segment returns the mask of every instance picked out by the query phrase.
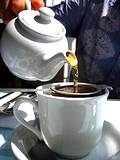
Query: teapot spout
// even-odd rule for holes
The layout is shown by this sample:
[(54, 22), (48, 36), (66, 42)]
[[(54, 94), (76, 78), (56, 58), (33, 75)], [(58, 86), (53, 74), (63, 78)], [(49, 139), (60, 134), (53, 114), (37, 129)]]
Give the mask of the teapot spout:
[(66, 61), (71, 67), (74, 67), (78, 65), (78, 63), (77, 59), (75, 55), (72, 51), (68, 50), (65, 52), (60, 52), (56, 54), (50, 58), (49, 56), (49, 58), (45, 56), (44, 57), (44, 61), (43, 58), (41, 62), (38, 63), (40, 64), (39, 68), (37, 64), (37, 68), (33, 70), (36, 72), (33, 73), (34, 75), (37, 79), (37, 80), (44, 81), (48, 81), (55, 77), (60, 69), (62, 68)]
[(59, 52), (61, 53), (58, 53), (52, 57), (48, 59), (45, 59), (38, 63), (40, 64), (39, 68), (37, 64), (37, 67), (33, 70), (36, 71), (32, 74), (36, 77), (36, 79), (45, 82), (43, 81), (48, 81), (54, 78), (57, 74), (61, 68), (62, 68), (66, 61), (66, 59), (63, 53)]

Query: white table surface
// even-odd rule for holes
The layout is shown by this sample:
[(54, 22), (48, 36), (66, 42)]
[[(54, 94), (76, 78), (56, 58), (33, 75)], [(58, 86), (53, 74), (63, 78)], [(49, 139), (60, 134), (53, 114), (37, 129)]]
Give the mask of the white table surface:
[(120, 100), (109, 100), (107, 103), (109, 104), (106, 106), (105, 115), (105, 120), (111, 123), (120, 130)]

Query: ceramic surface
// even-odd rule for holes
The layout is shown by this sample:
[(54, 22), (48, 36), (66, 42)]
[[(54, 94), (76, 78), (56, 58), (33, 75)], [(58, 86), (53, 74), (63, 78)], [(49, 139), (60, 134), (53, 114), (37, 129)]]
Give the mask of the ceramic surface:
[[(2, 36), (1, 41), (1, 53), (3, 60), (10, 71), (18, 77), (19, 77), (26, 80), (32, 80), (32, 81), (36, 80), (47, 81), (53, 78), (63, 66), (66, 61), (65, 56), (66, 52), (68, 49), (68, 44), (67, 39), (65, 36), (66, 31), (63, 25), (59, 22), (53, 17), (49, 21), (48, 19), (46, 23), (46, 14), (42, 14), (37, 11), (33, 10), (24, 10), (19, 13), (18, 17), (13, 19), (7, 24)], [(50, 9), (46, 7), (42, 7), (46, 10), (44, 11), (49, 11)]]
[[(17, 128), (11, 142), (11, 146), (14, 154), (17, 158), (19, 160), (32, 160), (41, 159), (50, 160), (50, 158), (53, 160), (64, 160), (48, 149), (46, 145), (42, 142), (38, 141), (37, 137), (31, 132), (29, 130), (22, 126), (18, 127), (20, 128)], [(120, 158), (120, 132), (110, 123), (106, 121), (105, 121), (102, 134), (102, 137), (98, 145), (85, 157), (81, 160), (119, 160)], [(29, 122), (33, 124), (33, 121)]]
[[(57, 84), (55, 83), (56, 84), (52, 84), (44, 85), (37, 88), (41, 91), (37, 91), (38, 99), (38, 105), (27, 99), (22, 99), (16, 102), (15, 106), (14, 107), (14, 114), (17, 120), (22, 124), (29, 129), (38, 136), (39, 139), (41, 139), (41, 133), (44, 140), (47, 145), (51, 150), (64, 157), (70, 157), (77, 158), (82, 157), (90, 152), (98, 143), (101, 137), (103, 124), (104, 120), (104, 114), (105, 106), (107, 102), (108, 91), (107, 89), (100, 95), (99, 95), (92, 97), (86, 97), (82, 98), (78, 97), (64, 97), (52, 96), (50, 93), (50, 85), (58, 85), (58, 83)], [(20, 104), (24, 102), (28, 102), (32, 103), (34, 108), (36, 108), (40, 118), (40, 122), (41, 130), (37, 130), (26, 123), (21, 116), (22, 115), (21, 113), (27, 114), (28, 113), (20, 108)], [(28, 109), (29, 108), (25, 107), (27, 112)], [(64, 83), (60, 83), (59, 84), (60, 85)], [(70, 83), (65, 83), (68, 84)]]

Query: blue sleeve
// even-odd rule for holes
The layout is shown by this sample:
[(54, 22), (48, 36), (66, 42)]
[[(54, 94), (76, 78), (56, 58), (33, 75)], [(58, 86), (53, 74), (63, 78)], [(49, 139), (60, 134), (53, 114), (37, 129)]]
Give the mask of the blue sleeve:
[(55, 18), (58, 20), (65, 26), (66, 30), (66, 35), (69, 37), (76, 37), (78, 33), (78, 29), (80, 28), (80, 24), (82, 20), (83, 16), (87, 6), (87, 4), (89, 0), (65, 0), (61, 2), (62, 3), (51, 8), (54, 10), (55, 14)]

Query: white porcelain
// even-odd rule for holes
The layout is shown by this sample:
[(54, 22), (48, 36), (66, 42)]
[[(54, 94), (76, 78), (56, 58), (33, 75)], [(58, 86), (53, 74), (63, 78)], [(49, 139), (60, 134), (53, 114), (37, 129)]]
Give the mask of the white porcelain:
[[(23, 125), (29, 129), (34, 133), (36, 134), (39, 139), (41, 139), (41, 133), (45, 142), (50, 149), (64, 157), (71, 158), (76, 158), (81, 157), (87, 154), (97, 145), (101, 138), (103, 125), (104, 121), (104, 113), (108, 95), (109, 93), (108, 89), (106, 89), (105, 93), (101, 95), (92, 97), (84, 98), (61, 97), (53, 96), (49, 94), (50, 90), (50, 86), (51, 87), (55, 85), (61, 85), (64, 83), (59, 83), (55, 84), (52, 84), (44, 85), (37, 88), (41, 91), (37, 91), (38, 101), (38, 105), (37, 105), (32, 101), (28, 99), (21, 99), (16, 102), (14, 109), (14, 114), (17, 120)], [(35, 109), (37, 109), (37, 110), (39, 114), (41, 130), (36, 129), (32, 127), (26, 122), (24, 120), (21, 116), (21, 109), (24, 114), (25, 111), (20, 108), (21, 103), (24, 103), (22, 102), (27, 102), (32, 104)], [(26, 106), (26, 113), (28, 109)], [(65, 83), (68, 84), (72, 84), (70, 83)]]
[[(102, 137), (99, 143), (98, 144), (92, 151), (89, 155), (81, 159), (84, 160), (119, 160), (120, 154), (120, 133), (112, 124), (106, 121), (104, 123)], [(30, 160), (29, 150), (30, 152), (31, 148), (34, 148), (34, 154), (35, 154), (36, 152), (37, 157), (41, 160), (41, 157), (43, 157), (43, 149), (39, 150), (37, 147), (39, 147), (39, 144), (38, 144), (36, 148), (37, 139), (38, 140), (36, 136), (31, 132), (29, 130), (22, 126), (18, 126), (20, 127), (16, 128), (15, 133), (12, 138), (11, 143), (11, 147), (13, 152), (15, 156), (18, 160)], [(58, 156), (57, 157), (55, 160), (66, 160)], [(47, 153), (45, 152), (47, 159), (48, 160), (49, 160), (49, 153)], [(32, 158), (35, 159), (35, 155)], [(108, 107), (109, 107), (109, 105), (105, 106)], [(81, 160), (80, 158), (79, 160)]]
[[(31, 132), (23, 126), (19, 126), (18, 129), (17, 127), (11, 141), (11, 147), (14, 154), (17, 158), (19, 160), (29, 160), (29, 156), (28, 153), (31, 148), (35, 145), (37, 141), (37, 137)], [(36, 122), (33, 120), (28, 122), (31, 124), (32, 125)]]
[(1, 41), (1, 54), (4, 61), (7, 66), (12, 73), (19, 77), (23, 79), (30, 80), (36, 80), (47, 81), (53, 78), (61, 68), (64, 64), (66, 60), (65, 55), (65, 54), (68, 49), (68, 44), (67, 40), (65, 36), (66, 32), (65, 28), (59, 21), (54, 18), (54, 13), (51, 9), (46, 7), (42, 7), (39, 11), (31, 10), (25, 10), (20, 12), (17, 18), (15, 18), (8, 23), (3, 33), (3, 35)]

